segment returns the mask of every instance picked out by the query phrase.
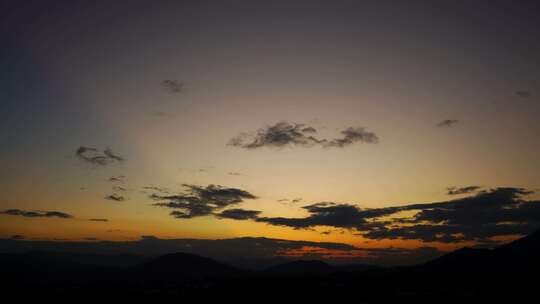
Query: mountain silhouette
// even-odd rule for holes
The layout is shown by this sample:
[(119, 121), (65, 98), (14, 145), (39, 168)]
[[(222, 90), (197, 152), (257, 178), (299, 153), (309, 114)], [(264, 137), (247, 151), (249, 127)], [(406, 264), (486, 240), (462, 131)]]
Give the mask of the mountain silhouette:
[(517, 252), (525, 252), (526, 250), (529, 252), (533, 251), (536, 252), (540, 251), (540, 230), (538, 230), (522, 238), (516, 240), (500, 247), (496, 249), (500, 251), (504, 251), (511, 250)]
[(440, 272), (458, 272), (481, 273), (515, 273), (536, 271), (540, 269), (540, 263), (537, 258), (540, 254), (540, 230), (502, 246), (492, 249), (463, 248), (447, 254), (441, 257), (418, 266), (414, 266), (415, 268), (423, 271)]
[(324, 275), (332, 273), (337, 271), (337, 268), (326, 263), (318, 260), (297, 260), (299, 261), (294, 261), (277, 265), (269, 268), (264, 271), (266, 274), (279, 275), (294, 275), (296, 276), (301, 275)]
[(141, 257), (119, 256), (91, 256), (71, 253), (43, 252), (0, 254), (0, 284), (8, 291), (17, 295), (25, 294), (27, 290), (33, 290), (32, 294), (56, 297), (67, 294), (74, 297), (90, 294), (136, 299), (146, 295), (158, 295), (164, 298), (177, 299), (178, 294), (199, 299), (208, 296), (236, 299), (239, 295), (250, 299), (272, 291), (274, 295), (293, 294), (300, 300), (308, 295), (315, 299), (327, 298), (333, 301), (354, 299), (366, 302), (385, 302), (398, 299), (424, 298), (427, 303), (446, 303), (463, 302), (463, 298), (487, 299), (513, 299), (524, 297), (536, 296), (536, 281), (529, 279), (540, 271), (538, 259), (540, 252), (540, 231), (494, 249), (463, 248), (423, 264), (405, 267), (386, 268), (360, 264), (346, 265), (333, 265), (317, 260), (300, 260), (283, 263), (258, 271), (245, 271), (213, 259), (187, 253), (172, 253), (150, 259)]
[(184, 253), (173, 253), (158, 257), (150, 261), (133, 268), (134, 273), (146, 278), (169, 280), (180, 280), (194, 278), (206, 278), (232, 276), (240, 275), (242, 271), (236, 268), (216, 261), (212, 259), (192, 254)]
[(486, 257), (491, 257), (491, 251), (487, 249), (478, 249), (465, 247), (449, 253), (441, 257), (418, 266), (413, 266), (422, 270), (443, 271), (455, 271), (472, 270), (471, 266), (479, 267), (485, 264)]

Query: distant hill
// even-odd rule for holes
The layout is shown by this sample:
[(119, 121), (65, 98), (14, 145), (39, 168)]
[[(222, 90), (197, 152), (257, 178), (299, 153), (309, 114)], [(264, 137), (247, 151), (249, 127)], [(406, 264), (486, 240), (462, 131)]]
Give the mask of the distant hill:
[(500, 251), (506, 251), (511, 250), (517, 252), (525, 252), (526, 249), (528, 253), (533, 251), (536, 252), (540, 251), (540, 229), (524, 237), (502, 246), (496, 249)]
[(208, 278), (215, 277), (236, 276), (242, 274), (242, 271), (229, 265), (218, 262), (212, 259), (192, 254), (182, 253), (171, 253), (157, 258), (133, 268), (134, 273), (145, 278), (169, 280), (197, 278)]
[(310, 295), (315, 301), (323, 297), (334, 302), (353, 299), (363, 302), (387, 302), (398, 299), (422, 298), (427, 303), (461, 303), (463, 299), (512, 299), (536, 296), (536, 281), (531, 279), (540, 269), (538, 258), (540, 254), (540, 232), (535, 233), (495, 249), (483, 249), (465, 248), (452, 252), (426, 263), (407, 267), (385, 268), (362, 264), (342, 265), (333, 265), (317, 260), (302, 260), (282, 263), (260, 271), (244, 271), (212, 259), (189, 253), (171, 253), (148, 260), (130, 256), (100, 256), (51, 252), (0, 254), (0, 284), (7, 291), (19, 296), (30, 290), (36, 295), (50, 295), (54, 298), (66, 295), (77, 297), (91, 295), (112, 296), (137, 299), (142, 296), (160, 297), (177, 300), (180, 295), (187, 299), (191, 296), (197, 299), (207, 296), (235, 299), (240, 295), (245, 298), (256, 299), (262, 295), (295, 294), (300, 302)]
[(540, 230), (529, 235), (502, 246), (492, 249), (463, 248), (421, 265), (412, 267), (422, 271), (441, 272), (451, 272), (488, 273), (497, 273), (502, 272), (511, 273), (530, 272), (540, 270), (540, 262), (538, 257), (540, 256)]
[(85, 265), (69, 259), (66, 259), (64, 255), (45, 253), (26, 253), (22, 254), (0, 254), (0, 266), (1, 272), (6, 273), (18, 274), (31, 273), (60, 272), (86, 269)]
[(488, 264), (485, 259), (491, 256), (491, 250), (487, 249), (478, 249), (465, 247), (449, 253), (441, 257), (418, 266), (412, 266), (423, 270), (442, 271), (467, 271), (472, 269), (471, 267), (483, 268), (482, 265)]
[(337, 268), (326, 263), (318, 260), (298, 260), (277, 265), (269, 268), (264, 271), (265, 274), (282, 275), (324, 275), (332, 273), (337, 271)]

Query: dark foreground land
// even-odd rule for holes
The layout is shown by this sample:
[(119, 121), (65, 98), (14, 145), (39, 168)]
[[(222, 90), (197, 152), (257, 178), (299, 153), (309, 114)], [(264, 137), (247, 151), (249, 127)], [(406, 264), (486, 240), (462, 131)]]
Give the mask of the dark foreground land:
[[(505, 300), (511, 303), (523, 299), (537, 297), (540, 244), (540, 232), (536, 233), (495, 249), (462, 249), (421, 265), (395, 268), (385, 268), (357, 266), (334, 266), (318, 261), (299, 261), (282, 264), (260, 271), (249, 271), (240, 269), (206, 258), (191, 254), (175, 253), (148, 260), (130, 260), (130, 256), (102, 257), (92, 257), (100, 263), (83, 263), (71, 254), (36, 252), (21, 254), (0, 254), (0, 284), (6, 297), (26, 298), (67, 300), (113, 299), (132, 300), (140, 299), (181, 301), (209, 299), (239, 301), (289, 301), (324, 300), (332, 302), (381, 303), (395, 300), (440, 303), (484, 302)], [(102, 260), (115, 259), (125, 262), (125, 266), (107, 266)], [(118, 261), (111, 261), (110, 265), (119, 265)]]

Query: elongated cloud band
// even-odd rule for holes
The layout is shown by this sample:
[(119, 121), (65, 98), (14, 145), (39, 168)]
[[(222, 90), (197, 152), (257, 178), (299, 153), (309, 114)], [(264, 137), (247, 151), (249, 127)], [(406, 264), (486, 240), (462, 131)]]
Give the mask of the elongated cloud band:
[[(158, 202), (153, 205), (173, 209), (170, 215), (180, 219), (188, 219), (201, 216), (214, 216), (218, 218), (236, 220), (250, 220), (271, 225), (289, 227), (296, 229), (311, 229), (317, 227), (328, 227), (348, 230), (367, 239), (406, 239), (433, 242), (455, 243), (466, 241), (472, 241), (486, 244), (496, 242), (493, 238), (499, 236), (526, 235), (540, 226), (540, 201), (530, 201), (522, 198), (534, 192), (523, 188), (503, 187), (480, 191), (463, 198), (439, 202), (380, 208), (367, 209), (351, 204), (340, 204), (332, 202), (325, 202), (308, 205), (301, 207), (308, 212), (308, 216), (295, 218), (283, 217), (264, 217), (261, 211), (238, 208), (227, 208), (258, 197), (244, 190), (212, 185), (205, 187), (185, 184), (186, 191), (178, 194), (166, 194), (154, 193), (149, 197)], [(465, 194), (479, 190), (475, 186), (452, 189), (459, 194)], [(407, 215), (402, 215), (405, 210)]]
[(363, 127), (350, 127), (340, 132), (343, 137), (332, 139), (317, 138), (313, 135), (318, 132), (315, 128), (301, 124), (293, 124), (286, 122), (279, 122), (277, 124), (263, 128), (254, 133), (244, 133), (232, 138), (227, 145), (247, 149), (255, 149), (263, 147), (268, 147), (279, 148), (289, 146), (311, 147), (316, 146), (342, 148), (357, 143), (378, 143), (379, 139), (375, 133), (366, 131)]
[[(533, 192), (522, 188), (496, 188), (479, 192), (464, 198), (440, 202), (370, 209), (364, 209), (352, 204), (339, 204), (331, 202), (316, 203), (302, 207), (310, 214), (305, 217), (296, 218), (280, 217), (263, 217), (258, 210), (231, 209), (216, 213), (214, 211), (239, 203), (245, 198), (253, 198), (254, 196), (238, 189), (223, 189), (225, 194), (215, 197), (214, 193), (221, 188), (214, 186), (203, 188), (192, 186), (192, 192), (181, 196), (161, 197), (155, 198), (171, 200), (157, 205), (181, 210), (170, 214), (178, 218), (191, 218), (197, 216), (209, 215), (236, 220), (250, 220), (271, 225), (290, 227), (296, 229), (309, 229), (320, 226), (352, 230), (357, 234), (369, 239), (413, 239), (428, 242), (439, 242), (452, 243), (466, 241), (485, 243), (493, 242), (493, 237), (504, 235), (521, 235), (529, 233), (540, 226), (540, 201), (527, 201), (522, 198)], [(414, 214), (404, 217), (398, 214), (404, 211), (410, 211)]]
[(10, 215), (14, 216), (31, 217), (31, 218), (38, 217), (54, 217), (67, 219), (69, 218), (73, 218), (73, 216), (69, 214), (63, 212), (55, 211), (29, 211), (18, 209), (6, 209), (8, 210), (0, 211), (0, 214)]
[(451, 187), (447, 188), (448, 192), (446, 193), (449, 195), (457, 195), (473, 193), (482, 188), (479, 186), (467, 186), (465, 187)]
[(454, 119), (446, 119), (436, 124), (437, 127), (445, 128), (454, 126), (455, 125), (458, 123), (459, 123), (459, 121)]
[[(307, 217), (299, 218), (271, 217), (258, 217), (256, 221), (274, 225), (291, 227), (297, 229), (303, 229), (318, 226), (327, 226), (355, 230), (358, 234), (370, 239), (414, 239), (429, 242), (437, 241), (450, 243), (463, 241), (492, 242), (494, 237), (504, 235), (523, 235), (529, 233), (540, 226), (540, 201), (527, 201), (522, 198), (533, 192), (520, 188), (495, 188), (460, 199), (441, 202), (371, 209), (362, 209), (354, 205), (330, 203), (319, 203), (302, 207), (310, 213)], [(397, 214), (403, 211), (414, 211), (415, 215), (408, 217), (402, 217)]]

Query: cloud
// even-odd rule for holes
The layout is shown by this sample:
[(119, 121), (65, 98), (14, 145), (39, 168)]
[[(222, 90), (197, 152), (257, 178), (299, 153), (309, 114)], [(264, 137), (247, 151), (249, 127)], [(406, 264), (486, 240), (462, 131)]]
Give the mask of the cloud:
[(301, 218), (267, 217), (260, 217), (255, 220), (261, 222), (279, 226), (286, 226), (298, 229), (305, 229), (320, 226), (329, 226), (339, 228), (355, 229), (359, 230), (369, 228), (373, 225), (381, 225), (379, 224), (369, 223), (366, 219), (394, 213), (394, 209), (388, 211), (385, 209), (371, 209), (363, 210), (353, 205), (347, 204), (338, 204), (330, 202), (323, 202), (301, 207), (309, 212), (309, 216)]
[(282, 147), (290, 145), (301, 146), (311, 146), (320, 142), (317, 139), (308, 134), (312, 132), (303, 132), (305, 128), (303, 124), (291, 124), (287, 122), (280, 122), (272, 126), (258, 130), (255, 135), (242, 134), (232, 139), (229, 143), (230, 145), (247, 149), (256, 149), (264, 146), (271, 147)]
[(177, 80), (163, 80), (161, 83), (162, 88), (163, 88), (170, 93), (179, 93), (183, 91), (184, 85), (183, 83)]
[(341, 131), (343, 138), (334, 139), (324, 144), (325, 147), (340, 147), (340, 148), (351, 145), (358, 142), (363, 143), (370, 143), (372, 144), (380, 142), (377, 136), (375, 133), (366, 131), (364, 128), (354, 128), (350, 127), (345, 130)]
[(76, 156), (80, 159), (87, 162), (98, 165), (106, 165), (107, 163), (107, 157), (104, 156), (99, 154), (98, 150), (96, 148), (81, 146), (76, 150)]
[(55, 211), (29, 211), (17, 209), (6, 209), (8, 210), (0, 211), (0, 214), (10, 215), (14, 216), (31, 217), (54, 217), (67, 219), (69, 218), (73, 218), (73, 216), (69, 214), (63, 212)]
[(109, 178), (108, 181), (111, 182), (123, 182), (125, 177), (126, 176), (121, 175), (119, 176), (114, 176)]
[(449, 195), (456, 195), (467, 194), (475, 192), (482, 188), (479, 186), (467, 186), (465, 187), (451, 187), (447, 188), (448, 192), (446, 193)]
[(127, 191), (127, 189), (123, 187), (119, 186), (116, 186), (112, 187), (113, 190), (118, 191)]
[(394, 226), (386, 226), (380, 229), (367, 232), (364, 236), (374, 239), (415, 239), (425, 241), (436, 241), (450, 243), (464, 241), (474, 241), (482, 243), (492, 242), (492, 237), (507, 235), (525, 235), (536, 229), (540, 224), (540, 201), (526, 201), (521, 198), (533, 192), (520, 188), (498, 188), (486, 191), (482, 191), (474, 195), (465, 198), (444, 202), (419, 205), (406, 206), (405, 210), (415, 210), (419, 211), (412, 218), (394, 220)]
[(103, 151), (103, 152), (107, 157), (113, 160), (119, 161), (123, 161), (124, 159), (124, 157), (118, 155), (113, 152), (112, 149), (108, 148)]
[(105, 199), (113, 201), (120, 202), (125, 201), (125, 197), (121, 195), (119, 195), (115, 193), (113, 193), (113, 194), (105, 196)]
[(436, 124), (437, 127), (451, 127), (458, 123), (459, 121), (460, 120), (450, 119), (446, 119)]
[(229, 210), (225, 210), (218, 214), (216, 214), (216, 217), (221, 218), (225, 218), (239, 220), (256, 219), (261, 212), (261, 211), (250, 210), (238, 209), (227, 209)]
[(12, 235), (10, 238), (10, 239), (15, 240), (21, 240), (25, 239), (25, 236), (21, 235)]
[(292, 146), (311, 147), (317, 145), (324, 147), (337, 147), (342, 148), (350, 145), (354, 143), (378, 143), (379, 139), (375, 133), (366, 131), (363, 127), (356, 128), (350, 127), (341, 131), (342, 137), (333, 139), (320, 139), (312, 136), (317, 132), (315, 128), (301, 124), (293, 124), (286, 122), (279, 122), (274, 125), (263, 128), (254, 133), (243, 133), (233, 138), (229, 141), (228, 145), (248, 149), (255, 149), (263, 147), (281, 148), (288, 146)]
[(160, 187), (152, 186), (147, 186), (143, 187), (144, 190), (148, 190), (161, 193), (170, 193), (170, 191), (168, 189)]
[(308, 126), (308, 127), (303, 128), (302, 131), (304, 133), (317, 133), (317, 130), (315, 128), (311, 127)]
[(116, 154), (109, 148), (106, 149), (102, 152), (96, 148), (92, 147), (81, 146), (76, 150), (75, 155), (81, 160), (87, 162), (91, 164), (103, 166), (113, 162), (120, 162), (124, 160), (124, 158)]
[(243, 175), (241, 173), (235, 172), (229, 172), (228, 175), (237, 176)]
[(140, 236), (141, 240), (145, 241), (143, 240), (159, 240), (159, 238), (153, 235), (142, 235)]
[(89, 221), (98, 222), (108, 222), (108, 219), (102, 218), (92, 218), (90, 219), (89, 220)]
[(395, 226), (370, 231), (364, 236), (374, 239), (388, 238), (393, 239), (416, 239), (425, 241), (456, 242), (465, 241), (492, 242), (492, 237), (507, 235), (525, 235), (536, 229), (540, 224), (540, 201), (526, 201), (521, 197), (533, 193), (523, 188), (496, 188), (488, 191), (482, 191), (475, 195), (460, 199), (438, 203), (406, 206), (406, 210), (419, 210), (412, 218), (395, 220)]
[(533, 95), (531, 93), (530, 91), (523, 90), (519, 90), (521, 91), (516, 91), (515, 94), (520, 97), (523, 98), (527, 98)]
[(296, 198), (292, 200), (291, 203), (300, 203), (302, 200), (302, 198)]
[[(433, 242), (455, 243), (465, 241), (473, 241), (481, 243), (488, 243), (493, 242), (493, 237), (500, 236), (524, 235), (529, 233), (540, 226), (540, 201), (527, 201), (522, 198), (534, 192), (521, 188), (501, 187), (482, 191), (464, 198), (440, 202), (370, 209), (363, 209), (351, 204), (338, 204), (330, 202), (326, 202), (309, 205), (302, 207), (310, 214), (305, 217), (296, 218), (278, 217), (256, 217), (255, 221), (273, 225), (290, 227), (296, 229), (311, 229), (318, 226), (323, 226), (353, 230), (367, 239), (410, 239)], [(407, 216), (401, 215), (402, 211), (409, 211)]]
[(195, 185), (183, 184), (185, 191), (181, 193), (169, 195), (159, 194), (153, 193), (150, 198), (158, 202), (153, 205), (173, 209), (175, 210), (170, 213), (171, 216), (182, 219), (187, 219), (200, 216), (212, 215), (215, 212), (230, 206), (236, 205), (247, 199), (256, 199), (256, 196), (246, 191), (235, 188), (228, 188), (217, 185), (210, 185), (203, 187)]

